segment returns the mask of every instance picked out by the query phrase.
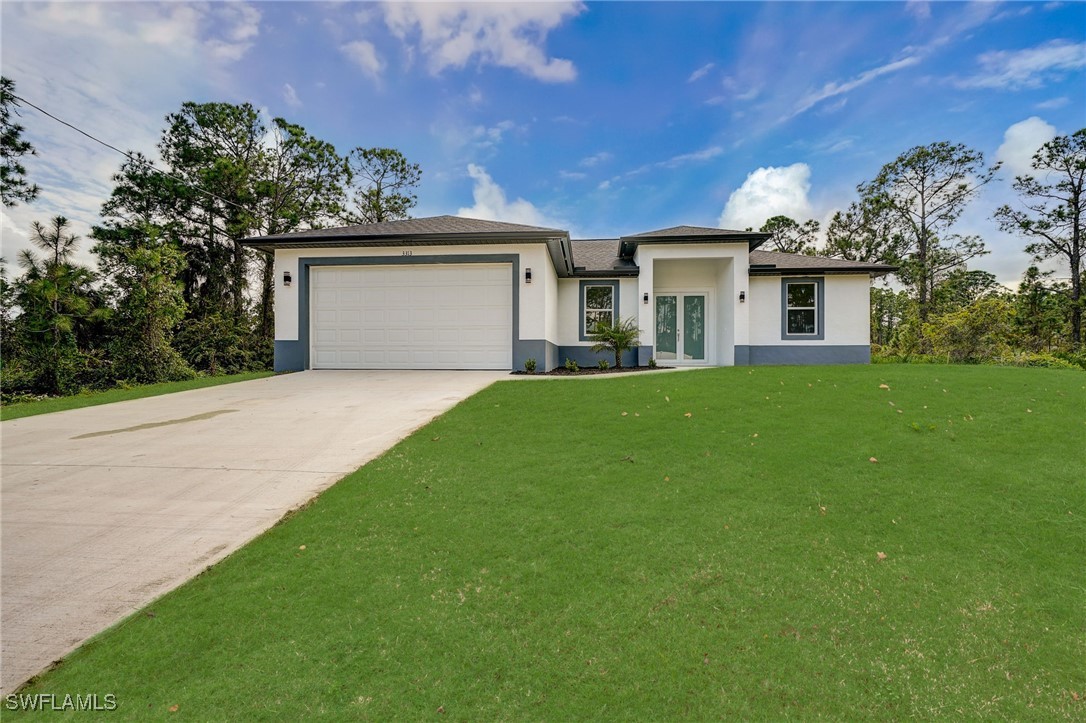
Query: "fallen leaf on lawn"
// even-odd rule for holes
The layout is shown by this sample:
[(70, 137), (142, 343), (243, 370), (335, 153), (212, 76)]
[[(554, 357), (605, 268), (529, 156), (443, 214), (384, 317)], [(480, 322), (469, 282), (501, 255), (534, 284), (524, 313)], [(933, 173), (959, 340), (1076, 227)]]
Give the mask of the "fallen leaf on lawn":
[(877, 558), (879, 561), (883, 561), (887, 559), (887, 555), (883, 552), (877, 552)]
[(895, 411), (897, 411), (897, 413), (902, 414), (903, 412), (903, 410), (899, 409)]
[(440, 714), (444, 714), (445, 712), (445, 710), (443, 706), (439, 706), (436, 711)]
[(169, 707), (169, 712), (177, 712), (179, 709), (179, 705), (175, 704), (175, 705)]
[(877, 463), (878, 461), (876, 457), (870, 457), (869, 460), (869, 462), (873, 463)]
[(752, 438), (756, 438), (760, 436), (759, 435), (758, 433), (751, 434)]
[(665, 396), (665, 401), (670, 402), (670, 400), (669, 396)]
[(709, 663), (709, 657), (708, 653), (705, 653), (704, 656), (703, 660), (703, 664), (708, 665)]
[(302, 544), (304, 545), (300, 545), (298, 549), (300, 550), (304, 550), (306, 549), (306, 545)]
[(670, 481), (670, 477), (669, 476), (665, 476), (664, 479), (665, 482)]
[(1026, 410), (1027, 413), (1032, 413), (1032, 410), (1028, 408)]
[(1078, 701), (1082, 698), (1081, 697), (1079, 693), (1075, 691), (1071, 691), (1071, 696), (1074, 701)]
[(810, 383), (809, 383), (806, 385), (810, 388), (811, 388), (814, 386)]
[(893, 401), (889, 401), (888, 404), (893, 407), (894, 406), (896, 406)]
[(628, 414), (627, 412), (623, 411), (622, 413), (621, 411), (621, 416), (627, 416)]
[(827, 511), (827, 510), (826, 506), (819, 505), (820, 515), (825, 515)]
[(635, 412), (634, 415), (635, 417), (639, 417), (640, 415), (640, 414)]
[(435, 436), (430, 440), (435, 442), (440, 440), (440, 436)]
[(685, 417), (690, 418), (692, 417), (692, 413), (690, 412), (688, 412), (684, 414)]
[(886, 384), (880, 384), (879, 387), (879, 389), (889, 390), (891, 388)]

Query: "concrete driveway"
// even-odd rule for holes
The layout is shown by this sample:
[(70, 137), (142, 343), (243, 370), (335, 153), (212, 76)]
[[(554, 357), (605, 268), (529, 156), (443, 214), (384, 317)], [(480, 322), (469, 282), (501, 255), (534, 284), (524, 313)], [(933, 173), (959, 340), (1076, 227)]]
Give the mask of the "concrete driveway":
[(509, 373), (393, 371), (382, 372), (312, 371), (3, 422), (0, 488), (0, 691), (7, 693), (93, 636), (237, 549), (299, 505), (463, 399)]

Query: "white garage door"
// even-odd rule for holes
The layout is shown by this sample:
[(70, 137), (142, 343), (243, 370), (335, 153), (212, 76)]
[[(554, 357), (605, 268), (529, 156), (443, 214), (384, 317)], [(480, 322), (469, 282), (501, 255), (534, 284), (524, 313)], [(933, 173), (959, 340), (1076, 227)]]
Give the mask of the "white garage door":
[(512, 299), (511, 270), (509, 264), (451, 264), (433, 265), (318, 267), (311, 268), (311, 367), (315, 369), (510, 369), (512, 365)]

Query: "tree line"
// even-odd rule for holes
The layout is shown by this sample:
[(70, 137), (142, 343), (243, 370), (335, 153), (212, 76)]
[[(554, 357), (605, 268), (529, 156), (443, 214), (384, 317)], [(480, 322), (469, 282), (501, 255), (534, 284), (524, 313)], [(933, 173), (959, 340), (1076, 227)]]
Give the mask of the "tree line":
[[(0, 357), (3, 361), (0, 389), (7, 400), (28, 394), (65, 394), (88, 388), (185, 379), (201, 373), (216, 374), (271, 368), (274, 332), (274, 260), (271, 254), (240, 245), (243, 238), (337, 225), (407, 219), (422, 170), (394, 149), (357, 147), (345, 153), (282, 117), (267, 122), (251, 104), (187, 102), (167, 117), (157, 146), (161, 163), (131, 151), (112, 178), (113, 188), (90, 235), (97, 270), (73, 262), (79, 242), (63, 215), (33, 225), (31, 239), (38, 250), (19, 253), (17, 277), (0, 276)], [(41, 189), (28, 179), (23, 157), (37, 153), (17, 121), (21, 104), (12, 79), (0, 79), (0, 122), (2, 126), (2, 200), (5, 205), (33, 202)]]
[[(265, 120), (251, 104), (187, 102), (167, 117), (157, 146), (161, 163), (130, 151), (112, 179), (114, 186), (90, 235), (96, 270), (74, 262), (79, 242), (63, 215), (33, 224), (31, 238), (38, 251), (21, 252), (15, 279), (0, 270), (0, 393), (8, 401), (30, 394), (65, 394), (80, 390), (270, 368), (273, 350), (274, 259), (271, 254), (240, 245), (246, 237), (345, 224), (376, 222), (408, 218), (422, 171), (395, 149), (357, 147), (345, 153), (284, 118)], [(894, 265), (898, 288), (872, 288), (871, 327), (875, 358), (1086, 366), (1082, 343), (1086, 133), (1086, 128), (1044, 144), (1032, 158), (1032, 171), (1012, 182), (1020, 201), (992, 212), (1002, 230), (1020, 235), (1036, 264), (1052, 263), (1066, 278), (1030, 265), (1014, 293), (1001, 286), (992, 274), (971, 266), (988, 252), (982, 239), (955, 232), (961, 213), (995, 177), (999, 165), (987, 166), (981, 153), (946, 141), (910, 148), (857, 188), (857, 200), (831, 218), (821, 242), (819, 222), (776, 216), (765, 223), (770, 249)], [(20, 100), (12, 80), (0, 77), (0, 192), (4, 205), (33, 202), (41, 190), (28, 177), (22, 159), (37, 152), (18, 123)]]
[(766, 248), (788, 253), (817, 254), (850, 260), (889, 264), (899, 268), (892, 276), (899, 288), (872, 288), (871, 334), (875, 359), (927, 361), (983, 362), (1086, 367), (1082, 341), (1086, 244), (1086, 128), (1045, 143), (1032, 157), (1030, 173), (1017, 176), (1012, 184), (1019, 201), (995, 209), (992, 214), (1002, 230), (1021, 237), (1034, 263), (1024, 271), (1016, 292), (1007, 289), (989, 272), (973, 267), (988, 251), (982, 238), (958, 233), (955, 226), (966, 208), (995, 177), (1000, 165), (986, 166), (982, 153), (960, 144), (941, 142), (912, 148), (881, 168), (872, 180), (857, 185), (857, 199), (829, 220), (821, 249), (818, 245), (820, 224), (814, 220), (799, 222), (783, 215), (770, 218), (760, 230), (772, 234)]

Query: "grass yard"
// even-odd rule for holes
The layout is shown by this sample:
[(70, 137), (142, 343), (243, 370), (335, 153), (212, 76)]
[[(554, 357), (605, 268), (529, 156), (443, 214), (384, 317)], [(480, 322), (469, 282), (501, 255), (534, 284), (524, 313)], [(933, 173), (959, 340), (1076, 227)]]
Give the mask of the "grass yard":
[(122, 717), (133, 719), (331, 718), (336, 719), (782, 719), (1004, 718), (1045, 720), (1086, 718), (1086, 374), (1072, 370), (879, 365), (867, 367), (732, 368), (587, 380), (512, 381), (495, 385), (442, 416), (219, 565), (86, 645), (24, 692), (115, 694)]
[(48, 413), (155, 396), (272, 376), (274, 372), (266, 371), (259, 371), (230, 375), (199, 377), (191, 380), (134, 386), (62, 397), (55, 397), (0, 406), (0, 421)]

